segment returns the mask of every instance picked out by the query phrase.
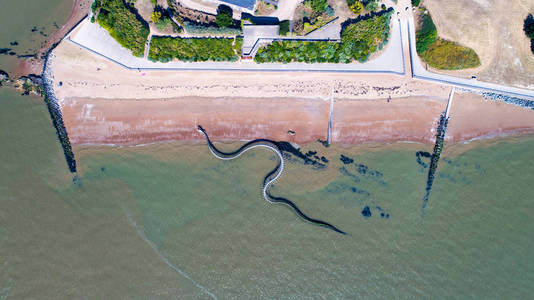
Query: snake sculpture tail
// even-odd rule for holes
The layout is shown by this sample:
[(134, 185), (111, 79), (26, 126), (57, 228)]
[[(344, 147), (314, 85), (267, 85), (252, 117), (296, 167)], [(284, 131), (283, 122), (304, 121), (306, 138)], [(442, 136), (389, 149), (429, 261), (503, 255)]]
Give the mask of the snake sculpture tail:
[(318, 219), (316, 219), (309, 217), (300, 210), (295, 203), (285, 198), (272, 196), (268, 190), (270, 185), (281, 176), (284, 168), (284, 160), (281, 151), (275, 142), (267, 139), (257, 139), (246, 143), (234, 152), (223, 152), (219, 150), (214, 146), (205, 130), (199, 125), (197, 129), (205, 136), (209, 148), (212, 154), (216, 157), (223, 160), (231, 160), (236, 158), (251, 149), (259, 147), (267, 148), (276, 153), (279, 159), (279, 162), (276, 167), (265, 176), (263, 183), (263, 195), (266, 200), (271, 203), (280, 203), (285, 204), (292, 208), (299, 217), (313, 224), (321, 226), (342, 234), (347, 234), (333, 225)]

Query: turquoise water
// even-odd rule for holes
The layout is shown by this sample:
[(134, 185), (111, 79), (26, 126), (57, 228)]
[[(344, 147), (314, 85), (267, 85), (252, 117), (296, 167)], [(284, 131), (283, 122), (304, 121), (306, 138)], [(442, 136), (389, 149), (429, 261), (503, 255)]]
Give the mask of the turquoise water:
[[(346, 236), (303, 222), (287, 206), (268, 204), (262, 197), (260, 187), (264, 174), (276, 164), (274, 154), (261, 149), (253, 150), (233, 162), (214, 159), (205, 145), (187, 145), (175, 143), (123, 148), (99, 147), (79, 147), (75, 149), (80, 170), (77, 181), (69, 174), (47, 112), (40, 99), (18, 96), (14, 91), (0, 88), (0, 135), (4, 160), (0, 174), (1, 265), (0, 294), (21, 297), (80, 298), (116, 298), (124, 295), (136, 298), (209, 298), (210, 293), (220, 298), (390, 298), (528, 298), (534, 290), (534, 243), (531, 237), (534, 227), (533, 180), (534, 137), (510, 138), (459, 145), (446, 145), (431, 196), (423, 214), (421, 208), (426, 180), (426, 169), (416, 161), (416, 151), (431, 151), (431, 145), (403, 144), (325, 148), (317, 143), (303, 146), (303, 152), (314, 150), (329, 160), (325, 168), (314, 168), (293, 157), (272, 193), (292, 199), (309, 215), (328, 221), (348, 232)], [(345, 164), (339, 159), (341, 154), (353, 159), (353, 163)], [(371, 217), (363, 217), (362, 212), (368, 205)], [(227, 150), (236, 145), (221, 145)]]

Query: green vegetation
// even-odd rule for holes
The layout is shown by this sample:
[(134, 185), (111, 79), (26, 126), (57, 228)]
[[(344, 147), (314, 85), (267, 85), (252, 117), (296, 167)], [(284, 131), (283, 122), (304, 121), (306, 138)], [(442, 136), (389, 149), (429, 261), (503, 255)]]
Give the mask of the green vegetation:
[(364, 1), (364, 7), (366, 11), (370, 12), (374, 12), (378, 10), (378, 0), (368, 0)]
[(158, 5), (157, 0), (150, 0), (151, 4), (155, 7)]
[(411, 0), (412, 6), (416, 7), (419, 6), (419, 5), (421, 1), (422, 0)]
[(532, 14), (529, 14), (525, 20), (524, 23), (524, 29), (525, 33), (529, 38), (534, 39), (534, 18)]
[(149, 55), (149, 59), (153, 61), (168, 62), (174, 59), (193, 62), (202, 61), (234, 61), (238, 59), (242, 44), (242, 38), (237, 38), (234, 44), (234, 39), (226, 38), (178, 38), (154, 36), (151, 41)]
[(161, 18), (162, 15), (160, 11), (154, 11), (151, 15), (151, 21), (155, 23), (158, 23)]
[(164, 16), (155, 24), (159, 31), (171, 31), (174, 33), (179, 33), (182, 31), (180, 27), (175, 23), (174, 23), (170, 17)]
[(429, 13), (428, 12), (422, 15), (421, 27), (418, 31), (416, 35), (416, 49), (417, 53), (422, 54), (436, 41), (437, 37), (437, 30), (435, 25)]
[(96, 0), (92, 5), (93, 13), (97, 16), (96, 20), (100, 26), (107, 30), (115, 40), (124, 47), (132, 51), (133, 55), (141, 57), (144, 53), (145, 45), (149, 32), (148, 26), (137, 14), (134, 8), (122, 0)]
[(309, 6), (310, 4), (313, 11), (313, 12), (320, 13), (325, 11), (328, 6), (328, 4), (327, 0), (306, 0), (306, 2), (309, 2)]
[(383, 13), (371, 15), (366, 19), (357, 21), (351, 20), (344, 24), (344, 28), (341, 35), (341, 42), (336, 42), (320, 41), (316, 42), (298, 41), (276, 41), (271, 44), (259, 49), (255, 57), (255, 61), (259, 63), (270, 62), (280, 62), (287, 63), (291, 62), (322, 63), (326, 62), (335, 63), (349, 63), (355, 60), (362, 62), (366, 61), (372, 53), (381, 48), (387, 41), (389, 34), (389, 24), (391, 15), (393, 11), (390, 10)]
[(456, 43), (438, 38), (436, 42), (431, 45), (422, 55), (423, 60), (433, 67), (438, 69), (449, 70), (455, 70), (476, 67), (480, 65), (479, 57), (473, 49), (461, 46)]
[(478, 56), (474, 50), (466, 47), (461, 46), (453, 42), (438, 38), (436, 27), (430, 15), (426, 9), (423, 9), (423, 13), (421, 17), (421, 25), (416, 34), (416, 50), (420, 57), (433, 68), (447, 70), (454, 70), (477, 67), (481, 64)]
[(284, 20), (279, 23), (279, 34), (283, 36), (287, 35), (289, 32), (290, 21), (288, 20)]
[(216, 23), (219, 27), (223, 28), (224, 27), (230, 27), (233, 23), (232, 15), (233, 15), (232, 9), (229, 7), (224, 5), (220, 5), (217, 10)]
[(524, 31), (528, 38), (529, 37), (531, 40), (531, 50), (534, 55), (534, 18), (532, 14), (529, 14), (525, 20), (524, 21)]
[(226, 35), (238, 35), (242, 33), (240, 28), (227, 27), (209, 26), (203, 25), (187, 21), (183, 21), (183, 26), (189, 34), (203, 34)]
[(353, 13), (358, 15), (359, 14), (363, 11), (363, 7), (364, 8), (362, 3), (358, 1), (352, 1), (355, 3), (348, 7)]

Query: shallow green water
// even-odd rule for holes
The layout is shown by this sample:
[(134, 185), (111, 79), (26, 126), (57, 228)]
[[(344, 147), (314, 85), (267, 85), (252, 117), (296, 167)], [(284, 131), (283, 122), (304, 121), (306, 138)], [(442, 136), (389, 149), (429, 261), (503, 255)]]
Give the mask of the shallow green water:
[[(17, 55), (31, 55), (37, 53), (47, 37), (66, 21), (69, 15), (72, 6), (73, 0), (4, 0), (1, 2), (0, 17), (0, 48), (7, 48), (11, 49), (8, 53), (13, 51), (16, 55), (6, 55), (0, 54), (0, 69), (10, 72), (17, 66)], [(19, 45), (11, 45), (12, 42), (17, 42)]]
[[(431, 146), (404, 144), (371, 147), (325, 148), (318, 144), (306, 145), (304, 151), (315, 150), (329, 160), (326, 168), (316, 169), (294, 158), (272, 192), (294, 200), (307, 214), (330, 222), (348, 232), (347, 237), (304, 222), (285, 206), (268, 204), (261, 196), (260, 185), (264, 174), (275, 165), (274, 155), (264, 150), (254, 150), (235, 161), (224, 162), (215, 159), (204, 145), (166, 144), (127, 148), (75, 148), (80, 171), (79, 180), (72, 181), (45, 107), (39, 99), (18, 96), (14, 91), (0, 88), (0, 136), (4, 161), (0, 168), (0, 296), (66, 298), (115, 298), (124, 296), (136, 298), (209, 298), (208, 291), (220, 299), (235, 298), (349, 298), (362, 297), (385, 298), (527, 298), (534, 290), (534, 242), (531, 237), (534, 230), (533, 136), (465, 145), (446, 146), (428, 206), (422, 214), (421, 208), (426, 180), (426, 169), (416, 162), (415, 151), (429, 151)], [(342, 153), (356, 162), (346, 165), (339, 159)], [(361, 212), (368, 205), (372, 215), (366, 219)], [(229, 149), (236, 145), (222, 145)]]

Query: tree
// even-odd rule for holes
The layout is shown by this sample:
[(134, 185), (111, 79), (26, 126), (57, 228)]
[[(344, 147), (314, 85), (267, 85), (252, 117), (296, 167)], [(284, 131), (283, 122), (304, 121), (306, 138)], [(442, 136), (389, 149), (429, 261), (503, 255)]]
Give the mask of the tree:
[(232, 25), (233, 21), (232, 17), (233, 13), (231, 8), (227, 6), (223, 5), (220, 5), (217, 10), (216, 23), (219, 27), (228, 27)]
[(152, 22), (157, 23), (158, 23), (162, 15), (163, 14), (159, 11), (154, 11), (151, 16), (151, 18)]
[(363, 4), (361, 2), (357, 1), (355, 1), (354, 4), (349, 7), (351, 11), (355, 14), (360, 14), (363, 10)]
[(534, 39), (534, 18), (532, 14), (529, 14), (525, 20), (524, 23), (524, 29), (525, 33), (530, 39)]
[(419, 6), (419, 5), (421, 1), (422, 0), (411, 0), (412, 6), (416, 7)]

